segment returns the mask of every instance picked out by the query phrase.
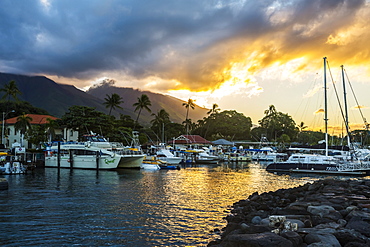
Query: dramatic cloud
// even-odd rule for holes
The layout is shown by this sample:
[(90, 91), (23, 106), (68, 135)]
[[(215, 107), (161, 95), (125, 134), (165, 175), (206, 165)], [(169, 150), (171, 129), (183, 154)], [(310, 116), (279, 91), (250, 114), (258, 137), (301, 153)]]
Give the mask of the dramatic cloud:
[[(262, 94), (273, 96), (277, 95), (266, 89), (273, 86), (286, 87), (307, 81), (312, 81), (320, 66), (322, 57), (329, 57), (332, 67), (348, 64), (357, 69), (361, 66), (364, 78), (369, 73), (370, 31), (368, 20), (370, 13), (369, 2), (364, 0), (294, 0), (290, 1), (276, 0), (255, 1), (251, 0), (210, 0), (206, 1), (192, 0), (175, 1), (171, 0), (146, 1), (128, 0), (81, 0), (77, 1), (67, 0), (56, 1), (50, 0), (2, 0), (0, 11), (0, 71), (25, 74), (42, 74), (61, 82), (73, 84), (81, 88), (87, 87), (98, 80), (109, 79), (115, 80), (117, 85), (132, 86), (158, 92), (167, 92), (184, 98), (191, 97), (209, 97), (208, 101), (220, 99), (228, 95), (243, 95), (247, 97), (258, 97)], [(302, 91), (295, 94), (310, 96), (317, 92), (318, 86), (309, 92)]]
[(352, 64), (361, 63), (368, 59), (369, 49), (367, 45), (370, 34), (367, 22), (369, 14), (368, 4), (362, 0), (340, 1), (336, 0), (256, 1), (144, 1), (97, 1), (36, 1), (2, 1), (2, 7), (0, 11), (1, 25), (1, 67), (8, 70), (27, 73), (39, 73), (69, 78), (92, 79), (104, 73), (120, 74), (139, 79), (154, 77), (169, 81), (174, 80), (176, 84), (166, 85), (167, 89), (176, 89), (207, 90), (220, 87), (223, 83), (233, 77), (232, 70), (236, 65), (246, 70), (251, 76), (272, 65), (280, 65), (298, 58), (304, 58), (295, 71), (305, 69), (305, 65), (310, 59), (321, 57), (325, 54), (340, 58), (342, 63), (350, 60)]

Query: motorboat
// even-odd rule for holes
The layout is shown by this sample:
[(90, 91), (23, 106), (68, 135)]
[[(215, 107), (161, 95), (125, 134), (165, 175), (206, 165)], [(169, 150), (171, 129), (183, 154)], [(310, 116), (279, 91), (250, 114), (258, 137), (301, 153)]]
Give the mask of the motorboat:
[(172, 165), (176, 165), (180, 164), (180, 162), (184, 159), (180, 157), (176, 157), (170, 150), (163, 148), (162, 148), (157, 151), (156, 152), (156, 157), (160, 160), (167, 163)]
[(181, 169), (179, 165), (168, 164), (168, 163), (159, 159), (155, 156), (145, 156), (145, 157), (142, 164), (142, 168), (151, 169), (155, 169), (155, 167), (158, 167), (158, 169), (175, 170), (179, 170)]
[(195, 150), (191, 150), (195, 153), (195, 162), (201, 164), (213, 164), (217, 163), (220, 159), (219, 156), (213, 155), (212, 155), (208, 153), (203, 149), (193, 149)]
[(285, 160), (289, 157), (288, 156), (286, 153), (281, 153), (277, 152), (273, 149), (270, 147), (263, 147), (259, 149), (247, 149), (247, 151), (252, 152), (252, 155), (251, 156), (253, 161), (269, 161), (274, 162), (278, 161)]
[(236, 152), (232, 152), (227, 155), (227, 161), (232, 162), (248, 162), (252, 161), (252, 157), (250, 155)]
[(157, 161), (155, 157), (145, 157), (140, 167), (142, 169), (155, 170), (159, 170), (160, 168), (158, 160)]
[(121, 168), (140, 168), (144, 157), (144, 155), (138, 147), (124, 147), (123, 145), (119, 146), (115, 144), (108, 142), (105, 138), (93, 135), (86, 136), (86, 142), (53, 142), (48, 145), (45, 152), (45, 167), (77, 168), (82, 169), (100, 169), (105, 170)]
[(25, 157), (26, 149), (23, 147), (18, 143), (13, 143), (9, 153), (4, 151), (5, 152), (0, 152), (0, 174), (4, 174), (8, 175), (13, 174), (23, 174), (27, 172), (27, 165), (25, 165)]

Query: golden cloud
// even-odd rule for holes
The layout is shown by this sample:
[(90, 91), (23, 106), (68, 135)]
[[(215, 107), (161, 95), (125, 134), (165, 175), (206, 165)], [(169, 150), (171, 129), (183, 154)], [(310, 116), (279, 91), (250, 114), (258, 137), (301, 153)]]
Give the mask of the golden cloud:
[(318, 110), (314, 112), (314, 114), (325, 113), (325, 110), (321, 108), (322, 109), (318, 109)]

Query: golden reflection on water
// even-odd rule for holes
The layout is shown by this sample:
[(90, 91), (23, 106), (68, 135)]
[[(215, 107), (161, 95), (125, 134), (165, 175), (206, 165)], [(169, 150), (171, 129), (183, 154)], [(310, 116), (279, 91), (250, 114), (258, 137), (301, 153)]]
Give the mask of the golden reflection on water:
[[(148, 203), (148, 209), (151, 209), (156, 224), (172, 234), (171, 239), (186, 239), (191, 242), (192, 238), (196, 243), (200, 239), (208, 238), (208, 240), (215, 239), (210, 236), (210, 232), (216, 228), (220, 229), (226, 225), (224, 218), (230, 213), (230, 209), (232, 204), (246, 198), (255, 192), (262, 193), (282, 189), (295, 187), (310, 182), (329, 177), (302, 175), (277, 175), (272, 173), (266, 172), (265, 166), (257, 163), (243, 163), (241, 164), (222, 164), (214, 166), (209, 165), (189, 167), (180, 170), (142, 172), (143, 177), (140, 181), (143, 188), (142, 194), (144, 202)], [(154, 236), (158, 237), (159, 232), (155, 230), (148, 232), (148, 236)]]
[[(155, 171), (141, 170), (127, 170), (114, 172), (108, 171), (101, 172), (74, 170), (69, 172), (62, 170), (56, 182), (52, 182), (53, 186), (57, 185), (58, 191), (66, 191), (67, 196), (65, 205), (70, 205), (71, 196), (76, 199), (76, 203), (71, 205), (80, 205), (84, 210), (75, 212), (79, 218), (81, 213), (92, 222), (87, 225), (93, 229), (109, 229), (109, 234), (114, 238), (119, 238), (113, 242), (128, 246), (170, 246), (203, 246), (219, 236), (212, 231), (217, 228), (222, 229), (226, 224), (224, 217), (230, 213), (230, 208), (234, 203), (246, 198), (255, 192), (262, 193), (280, 189), (293, 187), (324, 178), (316, 175), (309, 176), (301, 174), (293, 175), (278, 175), (266, 172), (265, 165), (256, 163), (242, 163), (240, 164), (198, 165), (178, 170), (159, 170)], [(46, 179), (54, 177), (55, 169), (52, 174), (47, 174)], [(139, 241), (143, 245), (131, 245)]]
[[(206, 166), (190, 167), (177, 171), (144, 172), (144, 177), (141, 181), (150, 187), (155, 186), (161, 191), (155, 195), (144, 192), (143, 196), (144, 200), (155, 201), (160, 197), (161, 208), (156, 212), (163, 222), (161, 223), (170, 231), (175, 234), (180, 232), (184, 227), (195, 230), (193, 232), (189, 231), (188, 237), (198, 237), (197, 234), (203, 234), (208, 233), (216, 228), (221, 228), (227, 223), (223, 219), (228, 213), (232, 204), (240, 200), (245, 199), (255, 192), (261, 193), (278, 190), (278, 189), (294, 187), (317, 179), (307, 178), (293, 178), (288, 175), (277, 175), (266, 172), (260, 164), (248, 163), (244, 164), (223, 164), (214, 167)], [(159, 179), (158, 176), (165, 176)]]

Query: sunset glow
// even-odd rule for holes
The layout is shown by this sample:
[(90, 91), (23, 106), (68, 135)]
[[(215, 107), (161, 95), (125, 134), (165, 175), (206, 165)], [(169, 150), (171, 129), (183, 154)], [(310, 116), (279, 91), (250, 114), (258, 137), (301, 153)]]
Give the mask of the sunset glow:
[[(271, 0), (265, 1), (168, 1), (145, 3), (112, 0), (71, 3), (62, 1), (31, 0), (27, 1), (5, 1), (0, 11), (3, 25), (0, 26), (3, 39), (0, 56), (0, 72), (34, 75), (44, 75), (60, 83), (72, 84), (85, 90), (105, 79), (114, 80), (116, 86), (129, 87), (170, 95), (185, 100), (192, 99), (201, 107), (210, 107), (216, 102), (222, 110), (235, 110), (251, 117), (255, 124), (261, 119), (269, 105), (275, 105), (277, 110), (291, 115), (296, 122), (305, 122), (310, 130), (324, 123), (315, 112), (323, 106), (323, 74), (322, 57), (328, 57), (331, 72), (328, 77), (333, 77), (341, 96), (340, 65), (344, 65), (358, 102), (350, 101), (350, 107), (359, 105), (365, 118), (369, 113), (370, 59), (368, 42), (370, 35), (368, 20), (370, 13), (369, 1), (364, 0), (352, 1), (296, 0), (287, 2)], [(330, 125), (341, 126), (340, 114), (331, 84), (328, 88), (332, 107), (328, 109)], [(352, 109), (351, 123), (361, 126), (362, 117), (356, 116)]]

